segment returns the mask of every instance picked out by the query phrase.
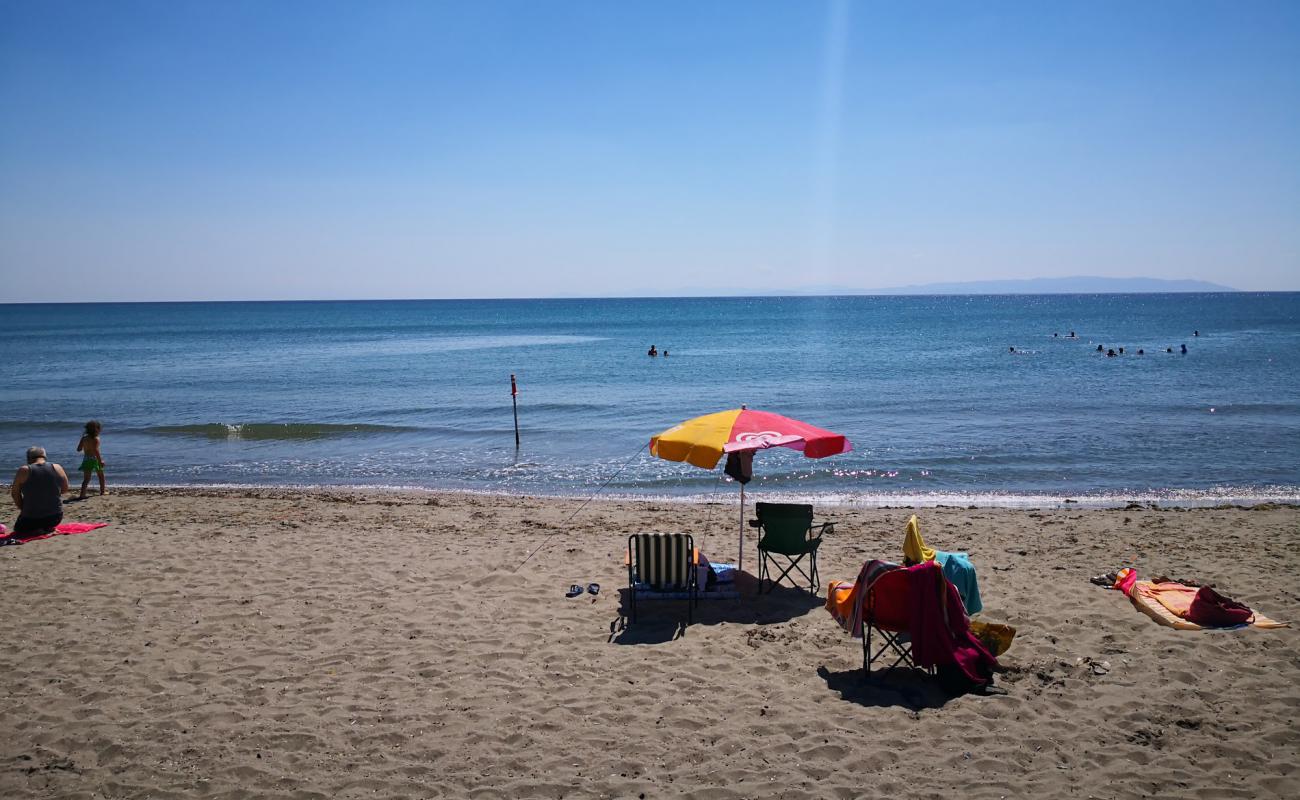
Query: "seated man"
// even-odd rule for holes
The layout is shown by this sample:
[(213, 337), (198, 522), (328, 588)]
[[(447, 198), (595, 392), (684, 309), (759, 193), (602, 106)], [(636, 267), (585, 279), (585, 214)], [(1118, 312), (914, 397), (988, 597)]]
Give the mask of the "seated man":
[(14, 525), (13, 534), (17, 536), (25, 536), (51, 532), (63, 519), (62, 494), (70, 490), (66, 474), (60, 465), (47, 462), (45, 449), (33, 446), (27, 450), (27, 464), (19, 468), (11, 485), (11, 496), (20, 513)]

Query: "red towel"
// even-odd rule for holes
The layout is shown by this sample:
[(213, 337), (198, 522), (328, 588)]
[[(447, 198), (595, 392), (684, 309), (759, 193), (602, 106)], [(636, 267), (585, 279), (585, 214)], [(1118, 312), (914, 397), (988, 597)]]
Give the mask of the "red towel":
[(957, 589), (946, 578), (940, 565), (935, 562), (926, 562), (907, 569), (912, 582), (911, 591), (912, 598), (910, 631), (913, 657), (919, 667), (954, 665), (976, 686), (988, 683), (997, 664), (996, 660), (972, 633)]
[(80, 534), (107, 526), (110, 523), (104, 522), (83, 523), (79, 522), (65, 522), (57, 526), (52, 533), (39, 534), (27, 536), (20, 536), (11, 532), (0, 536), (0, 545), (9, 544), (20, 544), (33, 541), (50, 538), (57, 535), (71, 535)]
[(1197, 592), (1191, 603), (1186, 616), (1188, 621), (1204, 626), (1231, 626), (1250, 623), (1254, 615), (1252, 609), (1236, 601), (1219, 594), (1209, 586), (1203, 586)]

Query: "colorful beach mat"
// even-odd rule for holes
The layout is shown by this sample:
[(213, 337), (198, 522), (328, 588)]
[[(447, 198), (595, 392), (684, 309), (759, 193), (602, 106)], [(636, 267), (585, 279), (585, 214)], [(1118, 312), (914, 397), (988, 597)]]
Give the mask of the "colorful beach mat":
[[(1135, 607), (1161, 624), (1180, 630), (1208, 630), (1221, 629), (1201, 625), (1184, 618), (1199, 589), (1175, 583), (1156, 583), (1136, 580), (1128, 594)], [(1248, 627), (1269, 628), (1289, 627), (1289, 623), (1275, 621), (1255, 611), (1250, 622), (1232, 628)]]
[(1206, 617), (1213, 619), (1215, 614), (1206, 614), (1206, 609), (1194, 610), (1200, 588), (1172, 581), (1140, 581), (1134, 568), (1124, 568), (1115, 573), (1097, 576), (1092, 579), (1093, 583), (1124, 593), (1138, 609), (1159, 623), (1180, 630), (1232, 630), (1246, 627), (1271, 628), (1289, 627), (1289, 623), (1276, 621), (1240, 603), (1220, 596), (1207, 586), (1204, 590), (1212, 602), (1250, 614), (1249, 620), (1240, 624), (1213, 625), (1197, 623), (1194, 618), (1206, 623)]
[(8, 532), (0, 533), (0, 546), (8, 546), (24, 544), (30, 542), (54, 537), (60, 535), (73, 535), (80, 534), (108, 526), (108, 522), (93, 522), (89, 523), (77, 522), (65, 522), (57, 526), (52, 533), (47, 533), (24, 536)]

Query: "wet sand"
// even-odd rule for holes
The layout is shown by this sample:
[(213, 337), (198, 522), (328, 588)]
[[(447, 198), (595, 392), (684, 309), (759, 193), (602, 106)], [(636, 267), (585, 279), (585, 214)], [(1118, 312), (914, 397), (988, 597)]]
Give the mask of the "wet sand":
[[(1118, 594), (1088, 584), (1088, 576), (1133, 564), (1143, 573), (1203, 578), (1276, 619), (1300, 622), (1300, 510), (1290, 507), (1252, 509), (1018, 511), (950, 508), (919, 511), (930, 546), (969, 552), (979, 571), (985, 618), (1020, 629), (997, 680), (1008, 695), (947, 697), (923, 677), (900, 673), (875, 686), (862, 683), (860, 650), (819, 605), (796, 591), (701, 603), (695, 624), (679, 635), (680, 603), (647, 604), (637, 625), (622, 626), (622, 547), (632, 531), (686, 531), (715, 561), (734, 561), (736, 506), (596, 501), (569, 522), (578, 501), (457, 495), (185, 489), (133, 490), (68, 505), (68, 520), (112, 522), (102, 530), (0, 549), (0, 672), (0, 797), (367, 797), (1098, 797), (1300, 797), (1300, 636), (1296, 629), (1182, 632), (1158, 626)], [(826, 509), (838, 527), (822, 548), (821, 579), (852, 578), (867, 557), (899, 558), (907, 509)], [(566, 599), (568, 585), (600, 582), (600, 595)]]

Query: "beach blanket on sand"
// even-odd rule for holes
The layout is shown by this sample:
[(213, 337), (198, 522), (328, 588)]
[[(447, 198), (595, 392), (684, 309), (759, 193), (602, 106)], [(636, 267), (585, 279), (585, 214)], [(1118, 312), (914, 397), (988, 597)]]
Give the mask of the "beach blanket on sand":
[[(1137, 571), (1132, 568), (1123, 568), (1113, 575), (1113, 582), (1108, 588), (1122, 592), (1129, 597), (1135, 607), (1159, 623), (1179, 630), (1235, 629), (1247, 626), (1265, 628), (1289, 627), (1289, 623), (1277, 622), (1255, 611), (1248, 623), (1228, 626), (1216, 626), (1197, 624), (1198, 615), (1206, 613), (1204, 609), (1197, 607), (1197, 597), (1202, 589), (1170, 581), (1155, 582), (1137, 580)], [(1202, 598), (1202, 603), (1209, 599), (1240, 608), (1246, 608), (1209, 590)], [(1104, 581), (1112, 576), (1107, 575), (1094, 578), (1094, 582), (1104, 585)]]
[[(1155, 583), (1147, 581), (1134, 581), (1127, 595), (1138, 609), (1163, 625), (1182, 630), (1192, 630), (1215, 629), (1192, 621), (1187, 618), (1199, 588), (1176, 583)], [(1289, 627), (1288, 623), (1278, 622), (1256, 612), (1248, 626), (1262, 628), (1272, 628)]]
[(67, 522), (57, 525), (53, 533), (38, 534), (21, 537), (13, 533), (0, 533), (0, 546), (17, 545), (48, 538), (59, 535), (70, 535), (81, 534), (107, 526), (107, 522), (84, 523), (80, 522)]

